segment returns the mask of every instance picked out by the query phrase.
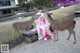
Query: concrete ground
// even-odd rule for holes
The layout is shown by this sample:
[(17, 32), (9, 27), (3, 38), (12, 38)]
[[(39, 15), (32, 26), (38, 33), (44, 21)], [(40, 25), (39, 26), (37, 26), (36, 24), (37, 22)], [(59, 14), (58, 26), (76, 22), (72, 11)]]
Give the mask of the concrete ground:
[(54, 43), (52, 39), (51, 41), (51, 39), (46, 41), (44, 40), (37, 41), (33, 43), (27, 44), (28, 43), (23, 43), (20, 45), (19, 45), (16, 47), (12, 49), (11, 49), (9, 53), (80, 53), (80, 17), (76, 18), (75, 17), (76, 23), (76, 28), (74, 29), (76, 33), (76, 35), (77, 43), (75, 44), (73, 44), (73, 37), (72, 35), (70, 40), (66, 40), (69, 34), (67, 30), (61, 32), (60, 30), (58, 34), (59, 36), (59, 41), (55, 42)]

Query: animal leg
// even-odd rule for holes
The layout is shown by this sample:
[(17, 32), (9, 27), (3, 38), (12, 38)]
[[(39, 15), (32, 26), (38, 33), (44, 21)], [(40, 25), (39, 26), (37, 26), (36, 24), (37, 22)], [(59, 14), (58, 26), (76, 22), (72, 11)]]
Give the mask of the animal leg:
[(21, 35), (19, 31), (17, 30), (16, 30), (19, 35)]
[(72, 29), (72, 33), (74, 37), (74, 41), (73, 44), (77, 44), (76, 43), (75, 31), (73, 30)]
[(16, 29), (15, 28), (14, 36), (16, 32), (20, 35), (21, 35), (19, 31)]
[(71, 30), (69, 30), (69, 35), (67, 39), (68, 41), (70, 38), (71, 34)]
[(14, 34), (13, 32), (14, 36), (16, 32), (17, 32), (14, 28)]
[(60, 40), (59, 39), (58, 35), (58, 31), (56, 31), (56, 39), (57, 37), (56, 41)]
[(58, 41), (58, 31), (55, 30), (54, 33), (54, 42), (57, 41)]
[(50, 26), (50, 31), (53, 32), (52, 28)]
[(70, 33), (67, 39), (68, 41), (70, 38), (72, 32), (74, 39), (74, 40), (73, 44), (77, 44), (76, 43), (75, 31), (72, 29), (70, 29), (69, 32)]
[(54, 43), (56, 40), (56, 32), (54, 30)]

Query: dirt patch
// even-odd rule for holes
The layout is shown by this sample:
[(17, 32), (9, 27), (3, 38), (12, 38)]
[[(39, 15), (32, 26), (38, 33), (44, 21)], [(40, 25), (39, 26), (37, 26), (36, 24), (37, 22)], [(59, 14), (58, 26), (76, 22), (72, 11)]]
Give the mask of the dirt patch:
[(20, 36), (16, 38), (15, 39), (8, 42), (2, 44), (9, 44), (9, 49), (11, 49), (25, 41), (25, 37), (21, 36)]

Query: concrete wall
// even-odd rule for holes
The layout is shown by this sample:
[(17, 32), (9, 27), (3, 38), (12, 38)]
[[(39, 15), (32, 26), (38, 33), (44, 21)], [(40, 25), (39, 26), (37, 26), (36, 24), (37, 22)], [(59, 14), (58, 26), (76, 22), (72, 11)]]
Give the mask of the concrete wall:
[[(12, 8), (16, 7), (16, 5), (15, 0), (10, 0), (11, 6), (4, 6), (0, 7), (0, 11), (1, 10), (9, 8), (7, 9)], [(5, 1), (6, 0), (4, 0), (4, 1)]]
[[(11, 12), (11, 13), (3, 15), (2, 16), (2, 11), (1, 10), (5, 10), (6, 8), (6, 10), (10, 8), (11, 9), (12, 8), (13, 8), (17, 7), (16, 6), (15, 0), (10, 0), (11, 4), (11, 6), (4, 6), (0, 7), (0, 13), (0, 17), (9, 15), (14, 13), (14, 10), (12, 9)], [(5, 1), (6, 0), (4, 0), (4, 1)]]
[(11, 4), (11, 6), (16, 6), (15, 0), (10, 0)]
[(0, 10), (0, 18), (2, 16), (2, 12)]

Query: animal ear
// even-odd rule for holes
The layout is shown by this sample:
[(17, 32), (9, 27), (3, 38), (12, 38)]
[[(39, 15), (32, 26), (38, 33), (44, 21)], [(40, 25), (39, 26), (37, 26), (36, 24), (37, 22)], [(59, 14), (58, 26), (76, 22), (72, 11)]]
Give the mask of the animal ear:
[(52, 15), (52, 13), (47, 13), (50, 15)]
[(48, 16), (52, 15), (52, 13), (47, 13)]

